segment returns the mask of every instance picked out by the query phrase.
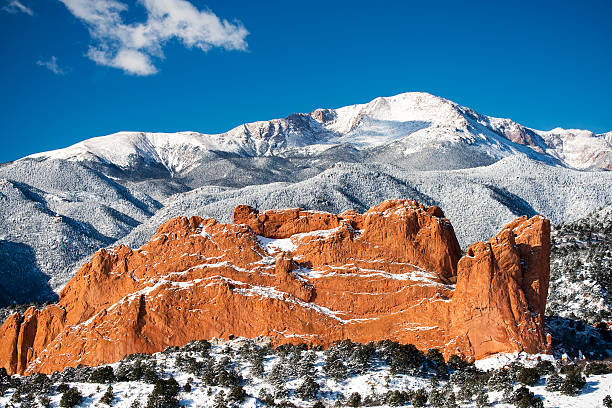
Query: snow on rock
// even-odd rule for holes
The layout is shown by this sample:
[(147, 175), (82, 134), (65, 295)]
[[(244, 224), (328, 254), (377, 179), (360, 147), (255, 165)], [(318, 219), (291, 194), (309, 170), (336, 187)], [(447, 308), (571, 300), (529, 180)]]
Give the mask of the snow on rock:
[(311, 343), (326, 347), (347, 338), (364, 343), (386, 339), (413, 344), (422, 349), (437, 348), (447, 355), (458, 353), (471, 360), (502, 352), (543, 352), (550, 348), (542, 328), (543, 306), (548, 286), (549, 224), (543, 217), (520, 217), (487, 242), (473, 244), (464, 258), (451, 225), (440, 208), (408, 200), (386, 200), (362, 214), (352, 211), (337, 214), (292, 209), (259, 211), (244, 205), (235, 208), (232, 224), (222, 224), (213, 219), (179, 217), (162, 224), (151, 241), (137, 250), (124, 246), (97, 252), (62, 290), (59, 302), (40, 309), (30, 308), (21, 316), (14, 313), (0, 328), (0, 365), (10, 373), (48, 373), (78, 364), (91, 365), (116, 362), (127, 353), (150, 353), (198, 339), (267, 336), (277, 346), (309, 337)]

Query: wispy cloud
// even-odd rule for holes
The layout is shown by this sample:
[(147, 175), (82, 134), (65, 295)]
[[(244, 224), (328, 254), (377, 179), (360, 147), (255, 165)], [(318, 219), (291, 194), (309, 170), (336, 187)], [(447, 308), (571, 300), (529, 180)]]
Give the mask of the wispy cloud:
[(33, 10), (17, 0), (10, 0), (2, 9), (7, 12), (12, 14), (17, 13), (24, 13), (33, 16)]
[(126, 4), (118, 0), (61, 0), (75, 17), (86, 23), (93, 41), (86, 55), (98, 64), (121, 69), (130, 74), (139, 75), (151, 75), (157, 72), (152, 58), (164, 58), (163, 47), (168, 40), (177, 39), (189, 48), (197, 48), (205, 52), (215, 47), (231, 50), (247, 50), (245, 38), (249, 33), (239, 21), (230, 22), (219, 18), (210, 10), (199, 10), (187, 0), (138, 0), (148, 14), (145, 23), (126, 23), (120, 14), (128, 9)]
[(63, 75), (65, 74), (65, 70), (61, 68), (60, 67), (57, 62), (57, 58), (53, 55), (50, 59), (46, 61), (42, 60), (37, 61), (37, 65), (44, 67), (48, 69), (57, 75)]

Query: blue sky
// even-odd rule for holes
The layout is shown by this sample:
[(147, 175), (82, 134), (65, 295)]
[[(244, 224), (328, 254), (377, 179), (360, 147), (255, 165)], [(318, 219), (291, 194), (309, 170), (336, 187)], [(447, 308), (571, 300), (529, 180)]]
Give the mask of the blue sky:
[(511, 118), (527, 126), (546, 130), (554, 127), (585, 128), (598, 132), (612, 131), (612, 1), (381, 1), (326, 1), (136, 0), (0, 0), (0, 127), (2, 142), (0, 162), (13, 160), (34, 152), (64, 147), (87, 138), (124, 130), (221, 132), (245, 122), (283, 117), (293, 112), (307, 112), (319, 107), (338, 107), (408, 91), (426, 91), (452, 100), (485, 114)]

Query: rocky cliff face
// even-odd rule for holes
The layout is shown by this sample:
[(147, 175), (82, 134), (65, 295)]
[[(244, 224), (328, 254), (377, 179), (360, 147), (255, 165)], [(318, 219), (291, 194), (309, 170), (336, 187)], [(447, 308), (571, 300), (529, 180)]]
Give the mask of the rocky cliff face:
[(548, 349), (542, 322), (549, 280), (549, 222), (542, 217), (519, 218), (486, 243), (479, 242), (471, 246), (463, 258), (451, 224), (438, 207), (427, 207), (413, 201), (390, 199), (362, 214), (350, 211), (338, 215), (294, 209), (259, 212), (247, 206), (236, 206), (232, 224), (222, 224), (212, 219), (178, 217), (163, 224), (152, 239), (138, 250), (120, 246), (111, 251), (101, 250), (83, 267), (61, 292), (59, 302), (41, 310), (29, 309), (23, 316), (13, 315), (0, 327), (0, 365), (12, 373), (50, 372), (79, 364), (92, 365), (117, 361), (127, 354), (156, 352), (173, 345), (182, 345), (194, 339), (236, 336), (269, 336), (275, 344), (305, 341), (325, 346), (342, 339), (364, 342), (389, 339), (477, 359), (499, 352), (525, 351), (538, 352)]

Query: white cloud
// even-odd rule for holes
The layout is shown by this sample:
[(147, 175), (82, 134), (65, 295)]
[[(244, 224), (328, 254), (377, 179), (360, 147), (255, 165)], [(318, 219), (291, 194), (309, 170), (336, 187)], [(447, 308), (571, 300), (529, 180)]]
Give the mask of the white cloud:
[(33, 17), (33, 13), (32, 9), (26, 6), (19, 1), (17, 0), (13, 0), (9, 2), (8, 3), (8, 4), (3, 7), (3, 10), (10, 13), (18, 13), (20, 12), (25, 13)]
[(151, 75), (157, 72), (151, 57), (164, 58), (163, 47), (168, 40), (177, 39), (189, 48), (195, 47), (206, 52), (215, 46), (229, 50), (247, 50), (247, 44), (245, 40), (248, 32), (240, 22), (230, 22), (218, 18), (212, 11), (206, 10), (201, 11), (188, 1), (184, 0), (138, 0), (148, 14), (145, 23), (126, 23), (120, 14), (128, 9), (126, 4), (117, 0), (60, 0), (70, 11), (75, 16), (86, 24), (94, 41), (86, 55), (98, 64), (122, 69), (128, 73), (136, 75)]
[(61, 68), (59, 66), (57, 62), (57, 58), (53, 55), (50, 60), (46, 61), (41, 60), (37, 61), (37, 65), (44, 67), (48, 69), (57, 75), (64, 75), (65, 71)]

